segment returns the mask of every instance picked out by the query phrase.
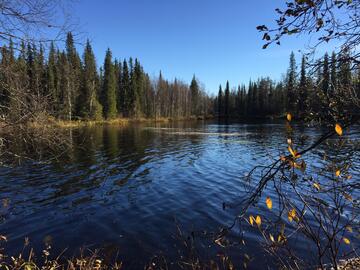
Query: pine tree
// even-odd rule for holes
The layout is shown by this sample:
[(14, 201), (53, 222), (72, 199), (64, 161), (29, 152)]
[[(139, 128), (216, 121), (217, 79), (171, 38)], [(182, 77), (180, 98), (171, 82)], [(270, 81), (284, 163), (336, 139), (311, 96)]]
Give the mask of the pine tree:
[(72, 119), (73, 102), (72, 101), (71, 76), (72, 69), (68, 61), (67, 56), (65, 52), (60, 52), (62, 53), (59, 53), (58, 65), (59, 75), (60, 73), (59, 80), (59, 101), (60, 105), (58, 114), (60, 118), (66, 119), (71, 121)]
[(224, 104), (225, 118), (228, 119), (229, 117), (230, 107), (229, 109), (230, 102), (229, 97), (230, 99), (230, 90), (229, 83), (227, 80), (225, 91)]
[(135, 59), (135, 64), (133, 74), (133, 80), (132, 85), (133, 83), (134, 99), (134, 113), (136, 117), (141, 117), (143, 112), (144, 100), (143, 102), (144, 90), (144, 78), (142, 68), (138, 60), (139, 59)]
[(352, 81), (351, 66), (349, 53), (350, 52), (346, 51), (340, 56), (339, 79), (339, 85), (340, 89), (339, 89), (344, 95), (345, 93), (345, 92), (349, 91), (351, 86)]
[(308, 85), (307, 81), (308, 81), (306, 73), (306, 59), (304, 55), (302, 56), (301, 69), (300, 75), (299, 90), (299, 110), (300, 114), (304, 113), (305, 112), (307, 107), (308, 89)]
[(190, 85), (191, 107), (191, 115), (197, 116), (198, 114), (198, 106), (199, 90), (199, 86), (195, 76), (194, 74)]
[(112, 54), (109, 48), (106, 53), (106, 55), (104, 63), (104, 80), (102, 88), (102, 99), (101, 97), (102, 103), (104, 116), (108, 119), (113, 119), (117, 117), (116, 93), (116, 80), (114, 66), (112, 62)]
[(296, 110), (297, 104), (298, 99), (296, 89), (296, 65), (295, 56), (293, 52), (292, 52), (290, 56), (290, 65), (287, 73), (286, 88), (287, 93), (286, 98), (287, 96), (287, 102), (286, 107), (288, 112), (292, 112), (296, 114)]
[(221, 117), (222, 117), (223, 113), (223, 94), (222, 87), (220, 84), (219, 88), (218, 97), (218, 116)]
[(332, 97), (335, 93), (338, 86), (337, 77), (337, 61), (335, 52), (332, 52), (331, 60), (331, 64), (330, 81), (330, 96)]
[(329, 58), (327, 53), (325, 53), (323, 64), (322, 73), (322, 90), (324, 95), (327, 96), (329, 92), (330, 84), (330, 79), (329, 62)]
[(102, 107), (98, 100), (97, 94), (98, 82), (98, 77), (97, 73), (95, 57), (88, 39), (85, 49), (83, 57), (83, 63), (82, 82), (77, 102), (77, 109), (78, 115), (86, 119), (100, 120), (102, 117)]
[(81, 79), (80, 81), (81, 73), (81, 62), (80, 57), (76, 50), (73, 36), (71, 32), (70, 31), (67, 35), (66, 44), (66, 54), (67, 58), (71, 71), (69, 79), (69, 85), (70, 93), (69, 91), (70, 96), (69, 99), (71, 112), (72, 114), (76, 113), (77, 106), (75, 106), (76, 102), (77, 99), (80, 92), (80, 85)]
[(130, 104), (129, 100), (128, 95), (130, 91), (130, 78), (128, 66), (126, 59), (123, 62), (123, 70), (121, 80), (121, 84), (119, 90), (119, 99), (121, 103), (122, 112), (123, 116), (129, 116), (129, 108)]

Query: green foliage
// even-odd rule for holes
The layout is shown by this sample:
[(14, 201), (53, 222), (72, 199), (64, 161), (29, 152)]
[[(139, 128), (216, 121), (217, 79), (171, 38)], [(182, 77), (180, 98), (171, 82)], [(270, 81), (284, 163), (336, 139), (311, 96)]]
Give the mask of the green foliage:
[(109, 48), (106, 53), (106, 55), (104, 65), (104, 79), (102, 89), (102, 94), (101, 98), (103, 106), (103, 112), (106, 119), (113, 119), (117, 117), (116, 93), (117, 88), (116, 83), (117, 83), (115, 75), (115, 70), (114, 65), (112, 61), (112, 54)]
[(191, 110), (191, 114), (195, 116), (197, 116), (199, 113), (199, 108), (198, 110), (199, 104), (198, 105), (199, 90), (199, 86), (194, 74), (190, 86), (191, 102), (192, 100)]

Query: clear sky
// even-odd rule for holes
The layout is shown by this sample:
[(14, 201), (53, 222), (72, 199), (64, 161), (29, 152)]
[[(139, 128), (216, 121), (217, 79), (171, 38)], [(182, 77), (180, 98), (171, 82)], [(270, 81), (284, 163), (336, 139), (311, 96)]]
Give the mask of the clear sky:
[(275, 79), (280, 79), (288, 67), (289, 55), (292, 50), (296, 52), (308, 44), (308, 39), (296, 37), (283, 40), (281, 46), (273, 46), (266, 50), (262, 50), (262, 34), (255, 29), (258, 24), (273, 24), (276, 17), (274, 10), (277, 7), (283, 7), (285, 1), (281, 0), (131, 0), (78, 0), (73, 7), (73, 11), (80, 25), (80, 31), (84, 32), (83, 36), (87, 37), (91, 40), (97, 59), (98, 64), (102, 64), (106, 49), (110, 47), (114, 56), (121, 59), (131, 57), (138, 58), (146, 71), (152, 76), (157, 76), (160, 70), (167, 79), (179, 78), (189, 82), (194, 74), (205, 86), (208, 93), (216, 93), (220, 83), (224, 84), (228, 79), (232, 86), (242, 83), (247, 83), (250, 78), (255, 79), (261, 76), (269, 76)]

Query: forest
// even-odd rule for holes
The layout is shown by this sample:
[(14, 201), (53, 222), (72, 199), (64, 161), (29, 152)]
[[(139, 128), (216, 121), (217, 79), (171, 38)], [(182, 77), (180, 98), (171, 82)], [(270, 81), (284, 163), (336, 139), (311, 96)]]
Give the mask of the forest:
[(12, 41), (1, 49), (0, 75), (1, 87), (1, 107), (3, 117), (10, 119), (18, 119), (20, 115), (33, 112), (42, 112), (63, 120), (90, 120), (113, 119), (118, 117), (135, 118), (156, 118), (163, 117), (176, 119), (194, 117), (205, 117), (212, 113), (211, 99), (200, 86), (195, 76), (192, 80), (190, 86), (179, 80), (169, 81), (163, 78), (161, 71), (157, 79), (151, 79), (141, 65), (138, 59), (113, 59), (111, 49), (107, 50), (103, 65), (98, 68), (93, 50), (89, 41), (85, 44), (82, 59), (76, 49), (73, 34), (67, 33), (65, 50), (61, 51), (51, 43), (47, 54), (44, 47), (22, 42), (17, 54)]
[[(87, 41), (81, 58), (76, 48), (73, 36), (69, 31), (67, 35), (65, 50), (61, 51), (51, 43), (47, 53), (43, 46), (22, 42), (19, 50), (15, 50), (11, 41), (1, 49), (0, 75), (1, 81), (0, 95), (2, 116), (10, 120), (32, 111), (40, 112), (62, 120), (91, 120), (114, 119), (119, 117), (130, 118), (163, 118), (180, 119), (217, 117), (223, 119), (279, 117), (288, 111), (300, 118), (310, 115), (319, 119), (325, 118), (327, 113), (322, 108), (328, 108), (330, 104), (343, 96), (360, 96), (360, 73), (354, 73), (351, 68), (354, 63), (345, 55), (337, 56), (333, 52), (330, 57), (327, 52), (318, 62), (315, 69), (307, 64), (307, 57), (303, 55), (299, 72), (293, 52), (290, 56), (289, 67), (283, 79), (277, 82), (268, 77), (258, 79), (234, 88), (227, 82), (224, 88), (220, 85), (218, 95), (214, 97), (208, 94), (194, 75), (190, 85), (180, 80), (167, 81), (160, 72), (158, 78), (151, 78), (144, 70), (139, 60), (113, 58), (111, 50), (107, 50), (103, 65), (99, 69), (91, 44)], [(338, 93), (338, 89), (346, 89), (346, 92)], [(353, 114), (359, 112), (348, 110)]]
[[(222, 118), (244, 118), (274, 116), (280, 116), (287, 112), (292, 114), (301, 119), (311, 115), (311, 118), (322, 119), (326, 118), (328, 113), (327, 108), (331, 107), (331, 104), (342, 99), (342, 97), (360, 97), (360, 72), (354, 72), (352, 68), (354, 64), (346, 54), (338, 56), (333, 52), (330, 57), (328, 53), (316, 62), (316, 69), (307, 63), (306, 56), (302, 56), (300, 71), (298, 71), (294, 53), (291, 53), (289, 67), (283, 80), (277, 82), (268, 77), (249, 82), (248, 86), (241, 85), (236, 88), (230, 89), (229, 82), (227, 82), (224, 91), (221, 85), (220, 85), (217, 97), (215, 99), (215, 110), (218, 116)], [(346, 108), (344, 105), (344, 113), (355, 114), (360, 113), (354, 108)]]

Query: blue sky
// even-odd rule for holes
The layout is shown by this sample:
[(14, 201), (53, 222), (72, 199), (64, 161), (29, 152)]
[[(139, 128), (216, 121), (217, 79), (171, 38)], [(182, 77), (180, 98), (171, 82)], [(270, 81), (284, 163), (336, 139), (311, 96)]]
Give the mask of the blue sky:
[(216, 93), (220, 83), (224, 84), (228, 79), (232, 86), (242, 83), (247, 83), (250, 78), (255, 79), (261, 76), (269, 76), (275, 79), (280, 79), (288, 67), (289, 55), (292, 50), (296, 53), (299, 49), (303, 49), (308, 43), (308, 37), (294, 37), (283, 40), (281, 46), (273, 46), (266, 50), (262, 50), (262, 35), (256, 31), (256, 26), (260, 24), (273, 24), (276, 17), (274, 9), (283, 6), (284, 0), (263, 0), (251, 1), (229, 0), (108, 0), (104, 1), (92, 0), (78, 0), (73, 6), (73, 11), (80, 25), (80, 31), (85, 33), (81, 35), (90, 39), (97, 58), (98, 64), (102, 64), (106, 49), (110, 47), (115, 57), (120, 58), (137, 57), (151, 76), (157, 76), (160, 70), (167, 79), (178, 78), (189, 82), (194, 74), (205, 86), (208, 93)]

